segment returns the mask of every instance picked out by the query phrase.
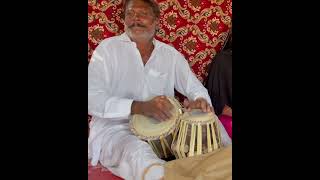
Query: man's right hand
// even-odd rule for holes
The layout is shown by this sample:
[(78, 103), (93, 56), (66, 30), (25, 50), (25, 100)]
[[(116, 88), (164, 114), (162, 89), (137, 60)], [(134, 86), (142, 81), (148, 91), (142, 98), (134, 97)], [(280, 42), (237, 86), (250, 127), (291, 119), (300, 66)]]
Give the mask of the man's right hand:
[(148, 101), (143, 102), (141, 101), (133, 101), (131, 108), (131, 114), (140, 114), (157, 119), (157, 120), (162, 121), (168, 120), (168, 119), (172, 117), (171, 110), (173, 107), (173, 106), (168, 99), (164, 96), (157, 96), (152, 99)]

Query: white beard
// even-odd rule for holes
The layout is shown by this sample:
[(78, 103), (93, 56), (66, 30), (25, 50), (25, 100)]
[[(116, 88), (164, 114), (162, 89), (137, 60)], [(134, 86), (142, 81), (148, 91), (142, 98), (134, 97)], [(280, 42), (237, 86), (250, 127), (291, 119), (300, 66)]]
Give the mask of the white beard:
[(146, 31), (142, 33), (136, 34), (132, 33), (132, 32), (125, 24), (125, 28), (124, 29), (128, 36), (132, 39), (137, 39), (147, 41), (151, 39), (153, 39), (153, 38), (155, 35), (155, 30), (151, 32), (148, 32)]

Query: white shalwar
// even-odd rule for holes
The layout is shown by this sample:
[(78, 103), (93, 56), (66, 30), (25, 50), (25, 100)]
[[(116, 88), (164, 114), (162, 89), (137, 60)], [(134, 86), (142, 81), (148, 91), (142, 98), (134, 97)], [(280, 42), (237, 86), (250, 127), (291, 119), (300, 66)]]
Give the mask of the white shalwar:
[[(88, 143), (88, 158), (91, 159), (91, 164), (96, 165), (98, 161), (116, 175), (128, 180), (153, 179), (158, 179), (164, 175), (164, 170), (162, 166), (152, 166), (154, 164), (164, 164), (165, 162), (157, 157), (150, 146), (132, 134), (128, 125), (133, 100), (142, 101), (149, 100), (155, 96), (162, 95), (174, 97), (174, 88), (192, 101), (202, 96), (211, 104), (210, 98), (205, 88), (193, 73), (183, 55), (172, 47), (155, 39), (153, 41), (154, 49), (147, 63), (144, 65), (140, 54), (135, 43), (130, 40), (125, 32), (121, 35), (105, 39), (98, 45), (92, 56), (88, 69), (88, 113), (93, 116), (90, 125), (90, 133)], [(225, 145), (231, 144), (231, 140), (221, 123), (219, 121), (222, 137), (222, 143)], [(146, 176), (143, 175), (146, 169), (151, 166)]]

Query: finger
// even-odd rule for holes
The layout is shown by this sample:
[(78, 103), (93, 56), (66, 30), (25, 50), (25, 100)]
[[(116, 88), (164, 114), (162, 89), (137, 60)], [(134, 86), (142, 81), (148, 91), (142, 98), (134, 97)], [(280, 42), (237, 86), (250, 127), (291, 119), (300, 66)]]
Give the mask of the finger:
[(207, 106), (207, 112), (212, 112), (211, 107), (208, 103)]
[(169, 104), (166, 104), (165, 100), (162, 100), (158, 102), (156, 106), (156, 111), (155, 111), (158, 116), (160, 119), (161, 120), (163, 121), (171, 117), (170, 112), (168, 105)]
[(163, 122), (164, 121), (165, 121), (169, 119), (169, 118), (165, 113), (161, 111), (160, 113), (159, 111), (159, 115)]
[(214, 108), (212, 107), (210, 107), (212, 113), (215, 113)]
[(197, 100), (195, 101), (193, 101), (192, 105), (190, 104), (191, 109), (202, 109), (201, 106), (201, 101)]
[(205, 112), (209, 113), (210, 111), (211, 113), (211, 108), (210, 110), (211, 105), (205, 100), (204, 99), (205, 103), (205, 107), (206, 105), (205, 110)]
[(157, 113), (153, 115), (154, 118), (161, 122), (164, 121), (164, 118), (161, 117), (159, 113)]
[(164, 107), (165, 108), (169, 110), (170, 110), (174, 107), (173, 106), (170, 101), (166, 98), (164, 100), (163, 98), (161, 102)]
[(157, 104), (160, 109), (164, 109), (163, 108), (168, 111), (172, 109), (173, 107), (173, 106), (169, 100), (164, 96), (163, 96), (164, 98), (161, 97), (157, 103), (159, 104)]
[(206, 101), (202, 100), (200, 100), (200, 105), (202, 112), (208, 112), (206, 111), (207, 109), (207, 105)]
[(192, 101), (188, 103), (190, 104), (189, 105), (188, 108), (193, 109), (197, 108), (198, 104), (197, 106), (198, 102), (199, 101)]
[(172, 110), (174, 107), (169, 100), (165, 99), (167, 100), (164, 102), (163, 101), (163, 106), (162, 111), (167, 117), (168, 119), (172, 117), (173, 116), (172, 111)]
[(161, 95), (159, 96), (157, 96), (152, 99), (156, 102), (158, 102), (165, 98), (165, 96)]
[(158, 102), (157, 107), (157, 111), (162, 113), (167, 117), (165, 118), (170, 118), (171, 116), (171, 110), (173, 107), (173, 106), (169, 101), (168, 99), (162, 99), (162, 100)]
[(169, 107), (167, 106), (170, 104), (166, 104), (164, 103), (160, 105), (159, 104), (159, 109), (158, 109), (162, 116), (164, 116), (165, 119), (167, 119), (171, 118), (172, 115)]
[(163, 108), (161, 112), (166, 116), (166, 119), (168, 119), (172, 117), (172, 114), (169, 108)]
[(190, 107), (189, 106), (189, 100), (188, 99), (184, 99), (183, 106), (186, 108)]

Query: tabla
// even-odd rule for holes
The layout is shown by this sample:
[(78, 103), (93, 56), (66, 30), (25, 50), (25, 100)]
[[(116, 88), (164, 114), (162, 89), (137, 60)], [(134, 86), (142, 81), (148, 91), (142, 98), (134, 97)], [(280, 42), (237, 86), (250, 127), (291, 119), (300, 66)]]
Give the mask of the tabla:
[(153, 118), (152, 118), (137, 114), (132, 116), (130, 123), (130, 129), (136, 136), (145, 141), (149, 143), (153, 150), (157, 155), (160, 159), (166, 159), (172, 157), (174, 157), (171, 148), (171, 144), (177, 132), (176, 131), (180, 118), (182, 114), (182, 107), (176, 99), (171, 97), (167, 97), (170, 102), (173, 106), (172, 112), (172, 116), (169, 120), (161, 122)]
[(173, 141), (171, 147), (174, 154), (176, 158), (180, 159), (181, 158), (190, 157), (196, 155), (205, 154), (213, 151), (221, 147), (222, 147), (221, 136), (217, 121), (218, 121), (218, 117), (213, 113), (204, 113), (199, 110), (193, 110), (190, 112), (185, 112), (181, 117), (177, 131), (178, 132)]

